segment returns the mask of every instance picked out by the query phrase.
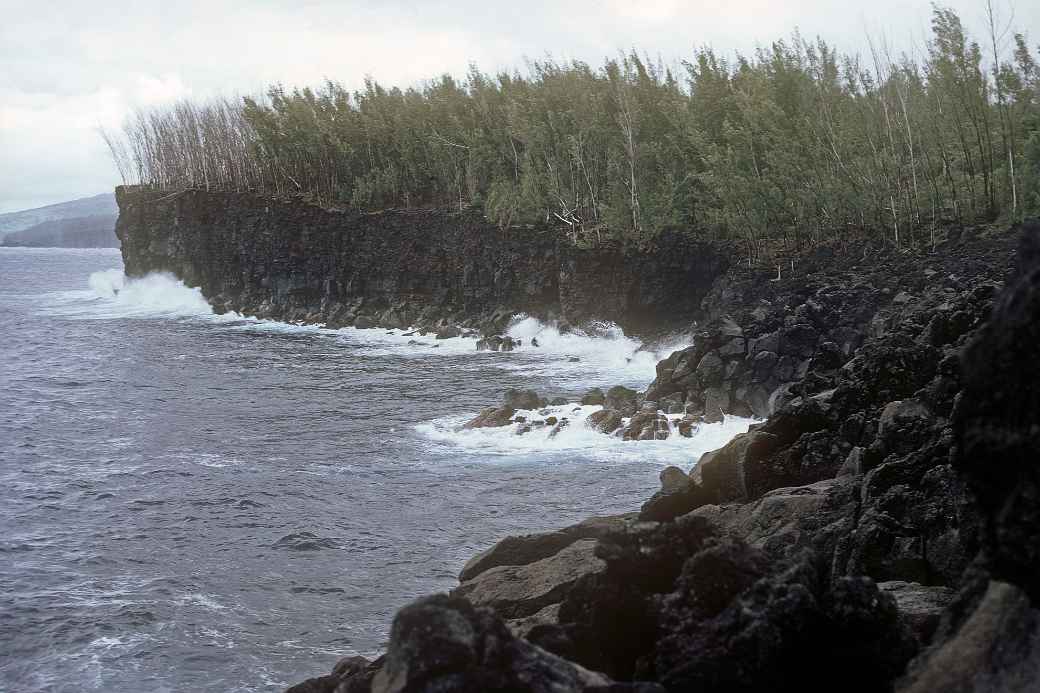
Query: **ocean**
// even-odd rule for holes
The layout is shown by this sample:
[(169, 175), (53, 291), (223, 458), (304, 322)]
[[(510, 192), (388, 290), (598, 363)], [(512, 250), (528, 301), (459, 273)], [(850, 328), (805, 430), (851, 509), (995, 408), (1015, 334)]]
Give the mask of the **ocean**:
[(596, 515), (635, 511), (658, 487), (658, 472), (668, 464), (689, 468), (701, 453), (719, 447), (751, 422), (735, 417), (704, 427), (693, 437), (630, 443), (589, 431), (580, 422), (595, 408), (554, 407), (574, 423), (550, 440), (547, 428), (518, 436), (514, 427), (466, 431), (458, 427), (513, 386), (575, 401), (592, 386), (644, 388), (653, 378), (656, 361), (689, 342), (681, 336), (649, 347), (608, 324), (566, 335), (532, 318), (517, 315), (509, 332), (526, 346), (509, 353), (477, 352), (475, 339), (407, 336), (400, 330), (332, 330), (214, 314), (200, 294), (167, 275), (125, 279), (118, 250), (0, 249), (0, 691), (273, 691), (328, 671), (340, 655), (376, 655), (385, 646), (394, 611), (416, 597), (452, 588), (465, 560), (507, 535), (549, 530)]

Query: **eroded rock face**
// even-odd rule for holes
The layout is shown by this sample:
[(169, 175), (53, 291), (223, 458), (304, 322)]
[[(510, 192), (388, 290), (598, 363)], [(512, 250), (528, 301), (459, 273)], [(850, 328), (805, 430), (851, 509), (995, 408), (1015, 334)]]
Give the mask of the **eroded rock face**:
[(1040, 359), (1036, 358), (1040, 337), (1040, 221), (1025, 226), (1019, 253), (1020, 272), (1014, 283), (998, 300), (990, 320), (965, 355), (966, 372), (964, 393), (954, 418), (960, 445), (955, 460), (957, 469), (965, 476), (983, 511), (988, 567), (993, 577), (1019, 586), (1035, 604), (1040, 604), (1040, 423)]
[(1023, 692), (1034, 689), (1040, 679), (1040, 470), (1037, 446), (1040, 439), (1040, 368), (1035, 357), (1036, 338), (1040, 332), (1040, 223), (1034, 221), (1023, 228), (1018, 274), (997, 301), (989, 322), (979, 333), (964, 356), (964, 391), (953, 414), (957, 444), (953, 460), (977, 502), (982, 517), (981, 550), (959, 594), (940, 625), (936, 645), (915, 663), (900, 689), (905, 693), (922, 693), (926, 691)]
[(519, 311), (542, 318), (553, 316), (577, 324), (592, 320), (615, 321), (629, 333), (686, 323), (698, 317), (701, 299), (729, 264), (730, 248), (679, 232), (662, 233), (651, 250), (605, 242), (590, 248), (577, 247), (555, 228), (501, 229), (478, 214), (433, 210), (390, 210), (376, 214), (322, 209), (299, 198), (273, 199), (247, 193), (185, 191), (174, 196), (142, 188), (122, 186), (115, 193), (121, 211), (116, 227), (128, 275), (135, 276), (154, 271), (170, 271), (224, 309), (279, 320), (307, 320), (337, 325), (398, 327), (413, 325), (434, 328), (444, 317), (455, 320), (452, 330), (470, 327), (502, 339), (488, 348), (502, 350), (508, 344), (502, 336), (511, 317)]

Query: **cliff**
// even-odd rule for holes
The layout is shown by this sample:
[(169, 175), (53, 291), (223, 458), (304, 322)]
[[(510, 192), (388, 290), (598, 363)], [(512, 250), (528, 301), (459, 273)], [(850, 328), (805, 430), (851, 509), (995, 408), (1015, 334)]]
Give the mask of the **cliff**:
[(200, 290), (217, 309), (282, 320), (399, 327), (461, 325), (496, 333), (515, 311), (577, 323), (608, 319), (635, 333), (686, 325), (701, 315), (701, 301), (729, 263), (729, 248), (680, 233), (664, 233), (651, 248), (626, 247), (613, 242), (572, 242), (562, 229), (546, 227), (498, 228), (476, 213), (435, 210), (392, 210), (372, 214), (324, 209), (296, 199), (270, 199), (246, 193), (222, 193), (191, 190), (173, 194), (122, 186), (115, 191), (120, 213), (116, 228), (129, 276), (167, 270)]

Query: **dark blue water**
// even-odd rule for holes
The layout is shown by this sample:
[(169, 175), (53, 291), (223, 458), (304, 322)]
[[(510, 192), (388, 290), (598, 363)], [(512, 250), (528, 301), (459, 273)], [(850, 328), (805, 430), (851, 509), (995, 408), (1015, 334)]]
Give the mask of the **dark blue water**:
[(506, 387), (533, 387), (550, 396), (579, 394), (588, 384), (647, 384), (656, 358), (614, 331), (601, 338), (562, 335), (529, 319), (513, 328), (518, 335), (538, 335), (544, 347), (508, 354), (476, 353), (472, 340), (410, 340), (380, 331), (333, 331), (213, 316), (197, 293), (164, 276), (124, 283), (118, 251), (4, 249), (0, 258), (0, 691), (269, 691), (327, 671), (339, 655), (377, 653), (384, 645), (394, 610), (414, 597), (451, 588), (460, 567), (472, 555), (506, 534), (548, 529), (589, 516), (635, 509), (654, 490), (663, 464), (686, 464), (733, 431), (719, 428), (698, 441), (624, 443), (577, 428), (556, 440), (515, 435), (509, 430), (461, 433), (454, 426), (499, 398)]

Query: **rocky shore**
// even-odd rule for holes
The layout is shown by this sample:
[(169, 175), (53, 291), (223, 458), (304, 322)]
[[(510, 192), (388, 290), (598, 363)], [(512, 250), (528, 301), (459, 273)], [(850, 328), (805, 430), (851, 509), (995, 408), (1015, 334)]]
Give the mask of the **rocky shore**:
[(589, 391), (580, 402), (552, 402), (531, 391), (510, 391), (466, 426), (515, 426), (518, 433), (576, 425), (545, 407), (600, 407), (579, 424), (633, 441), (681, 434), (734, 413), (760, 421), (722, 448), (661, 472), (661, 490), (627, 515), (595, 518), (552, 532), (504, 539), (467, 562), (452, 593), (420, 599), (397, 612), (386, 654), (372, 662), (356, 656), (339, 661), (332, 672), (291, 687), (291, 693), (442, 691), (1031, 691), (1040, 681), (1040, 437), (1040, 361), (1040, 223), (1014, 228), (950, 228), (934, 247), (900, 251), (866, 238), (783, 257), (772, 270), (737, 263), (730, 248), (668, 236), (655, 249), (584, 248), (541, 229), (495, 231), (476, 216), (407, 212), (361, 215), (192, 190), (170, 199), (137, 189), (121, 189), (119, 226), (128, 274), (167, 270), (198, 286), (217, 308), (288, 320), (425, 329), (452, 335), (474, 329), (487, 349), (515, 347), (501, 333), (507, 318), (517, 311), (576, 323), (594, 316), (641, 329), (699, 321), (693, 344), (658, 363), (656, 380), (642, 393), (622, 388)]
[[(1040, 680), (1040, 467), (1037, 463), (1040, 367), (1035, 357), (1040, 329), (1040, 225), (1034, 222), (1015, 234), (965, 229), (928, 252), (814, 250), (785, 278), (732, 267), (703, 299), (708, 321), (693, 345), (660, 362), (653, 385), (623, 402), (616, 397), (605, 410), (631, 421), (641, 410), (663, 415), (673, 405), (690, 417), (711, 417), (716, 412), (753, 414), (763, 421), (690, 468), (662, 471), (662, 489), (637, 512), (588, 521), (550, 533), (506, 538), (467, 563), (452, 594), (427, 597), (401, 609), (394, 621), (388, 652), (376, 661), (344, 659), (331, 674), (293, 686), (292, 692), (529, 690), (536, 691), (1028, 691)], [(512, 393), (503, 408), (519, 409), (517, 397), (537, 397), (536, 393)]]

